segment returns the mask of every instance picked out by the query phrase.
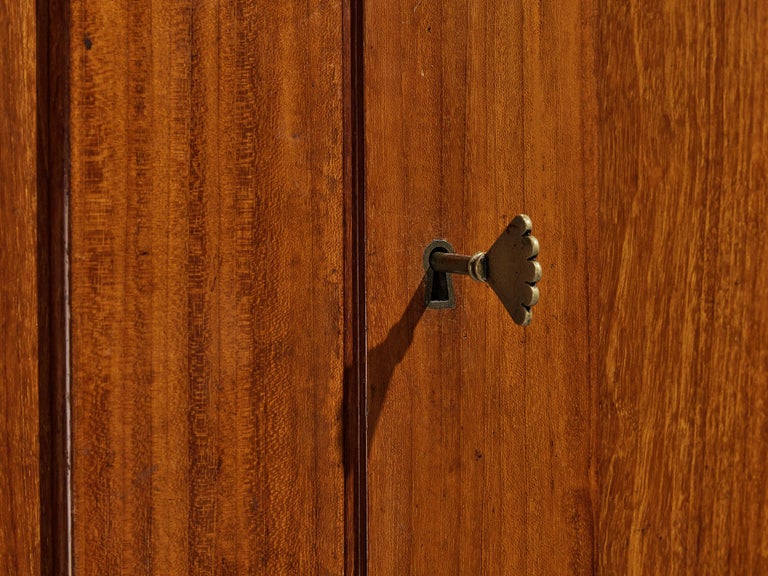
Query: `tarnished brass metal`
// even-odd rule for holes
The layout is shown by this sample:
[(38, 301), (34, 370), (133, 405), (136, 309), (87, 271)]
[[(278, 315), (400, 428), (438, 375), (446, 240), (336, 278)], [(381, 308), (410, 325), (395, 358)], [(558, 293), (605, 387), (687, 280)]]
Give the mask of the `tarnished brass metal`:
[(455, 305), (450, 274), (467, 275), (477, 281), (487, 283), (499, 297), (506, 310), (517, 324), (525, 326), (530, 323), (532, 316), (531, 308), (539, 301), (539, 291), (536, 285), (541, 279), (542, 269), (536, 258), (539, 252), (539, 242), (532, 234), (532, 221), (527, 215), (522, 214), (515, 217), (487, 252), (477, 252), (471, 256), (455, 254), (449, 244), (442, 240), (433, 241), (425, 250), (424, 263), (427, 274), (427, 285), (426, 306), (434, 308), (451, 308)]
[(454, 294), (451, 277), (447, 270), (436, 270), (432, 265), (432, 258), (440, 256), (455, 256), (451, 244), (444, 240), (435, 240), (426, 247), (423, 257), (423, 264), (426, 276), (425, 303), (426, 307), (439, 309), (454, 308), (455, 304)]
[(488, 273), (487, 282), (500, 299), (505, 308), (516, 323), (525, 327), (530, 323), (532, 316), (531, 308), (539, 301), (539, 290), (536, 284), (542, 279), (542, 266), (535, 260), (539, 253), (539, 242), (532, 234), (532, 221), (527, 215), (517, 215), (486, 253)]

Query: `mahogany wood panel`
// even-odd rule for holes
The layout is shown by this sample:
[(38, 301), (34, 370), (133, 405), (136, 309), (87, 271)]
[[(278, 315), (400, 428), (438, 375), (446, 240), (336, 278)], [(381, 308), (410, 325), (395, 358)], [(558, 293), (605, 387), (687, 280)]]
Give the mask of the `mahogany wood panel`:
[(340, 574), (344, 568), (344, 474), (342, 458), (343, 294), (342, 93), (341, 7), (339, 2), (152, 1), (78, 0), (72, 6), (71, 136), (72, 140), (71, 251), (74, 561), (76, 574)]
[[(368, 366), (369, 392), (369, 574), (593, 574), (595, 472), (590, 350), (595, 337), (589, 286), (597, 219), (596, 90), (594, 75), (594, 5), (588, 0), (561, 3), (445, 0), (437, 2), (367, 0), (365, 24), (365, 54)], [(489, 288), (459, 277), (455, 281), (457, 307), (452, 310), (424, 310), (422, 250), (434, 238), (446, 238), (462, 253), (487, 249), (519, 211), (530, 214), (540, 243), (544, 278), (532, 325), (524, 330), (512, 322)]]
[(621, 3), (604, 0), (600, 3), (599, 79), (601, 176), (600, 229), (600, 314), (599, 473), (599, 572), (607, 574), (756, 574), (768, 572), (768, 264), (768, 115), (768, 4), (760, 1), (674, 2), (633, 1)]
[(38, 228), (37, 154), (36, 31), (34, 3), (1, 0), (0, 5), (0, 277), (0, 420), (0, 573), (11, 575), (31, 575), (40, 573), (42, 548), (40, 519), (41, 487), (39, 476), (40, 469), (38, 332), (39, 312), (39, 297), (37, 240)]

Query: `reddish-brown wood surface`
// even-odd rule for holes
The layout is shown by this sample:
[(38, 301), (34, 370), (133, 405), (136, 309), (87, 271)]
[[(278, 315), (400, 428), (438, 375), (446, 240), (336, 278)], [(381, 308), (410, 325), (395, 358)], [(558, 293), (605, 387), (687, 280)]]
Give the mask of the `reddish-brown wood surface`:
[(37, 239), (37, 199), (36, 32), (34, 4), (3, 0), (0, 4), (0, 278), (0, 434), (0, 573), (12, 575), (39, 574), (41, 565), (40, 486), (39, 384), (38, 345), (39, 297)]
[[(594, 335), (590, 320), (597, 312), (588, 295), (597, 210), (596, 113), (593, 51), (594, 9), (591, 1), (556, 3), (371, 1), (366, 1), (365, 42), (367, 271), (369, 362), (369, 574), (592, 574), (594, 531), (593, 402), (589, 358)], [(455, 281), (457, 307), (453, 310), (423, 310), (422, 251), (433, 238), (445, 238), (464, 253), (488, 248), (516, 213), (528, 212), (540, 243), (544, 278), (532, 325), (525, 330), (513, 323), (489, 288), (459, 277)]]
[(74, 561), (76, 574), (340, 574), (344, 565), (344, 472), (342, 464), (343, 280), (341, 13), (339, 2), (174, 1), (165, 3), (79, 0), (72, 5), (71, 131), (72, 135), (71, 256)]
[(768, 4), (762, 1), (672, 2), (635, 1), (620, 3), (605, 0), (600, 3), (599, 81), (601, 169), (599, 299), (600, 332), (599, 419), (599, 572), (609, 574), (760, 574), (768, 572), (768, 180)]
[[(768, 569), (768, 345), (767, 170), (768, 9), (761, 2), (630, 3), (382, 2), (348, 3), (258, 4), (245, 0), (158, 3), (81, 0), (29, 6), (0, 0), (0, 334), (3, 338), (0, 396), (0, 574), (45, 574), (67, 568), (63, 417), (63, 190), (71, 171), (71, 336), (73, 558), (75, 574), (337, 574), (362, 570), (369, 526), (369, 574), (762, 573)], [(423, 310), (421, 251), (432, 238), (445, 237), (462, 253), (487, 248), (517, 211), (529, 213), (542, 247), (542, 297), (530, 328), (515, 327), (488, 288), (458, 277), (456, 310)], [(358, 446), (359, 426), (365, 324), (368, 328), (368, 445)], [(363, 486), (365, 449), (369, 451), (367, 519)], [(347, 442), (346, 492), (342, 454)]]

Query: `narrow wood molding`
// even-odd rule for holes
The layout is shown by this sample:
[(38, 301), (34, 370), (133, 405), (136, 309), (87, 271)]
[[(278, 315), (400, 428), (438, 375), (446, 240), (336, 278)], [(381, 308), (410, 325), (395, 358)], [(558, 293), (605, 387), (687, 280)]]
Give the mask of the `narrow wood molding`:
[(349, 575), (362, 576), (367, 575), (367, 442), (366, 393), (367, 359), (365, 279), (365, 163), (363, 41), (363, 0), (343, 0), (343, 34), (344, 162), (345, 226), (345, 405), (344, 424), (345, 428), (346, 570)]
[(37, 166), (37, 265), (38, 295), (38, 353), (40, 516), (41, 574), (70, 575), (70, 532), (69, 509), (67, 372), (67, 326), (66, 299), (67, 205), (69, 165), (69, 40), (70, 7), (68, 0), (39, 1), (36, 8)]

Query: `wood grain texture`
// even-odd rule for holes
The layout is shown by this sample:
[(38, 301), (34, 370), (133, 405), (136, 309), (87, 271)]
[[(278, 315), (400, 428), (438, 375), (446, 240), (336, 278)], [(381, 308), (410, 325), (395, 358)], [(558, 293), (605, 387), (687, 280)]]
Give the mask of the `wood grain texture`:
[(71, 252), (74, 557), (76, 574), (340, 574), (344, 565), (344, 481), (341, 421), (343, 364), (343, 244), (341, 58), (341, 10), (338, 2), (177, 1), (164, 3), (78, 0), (72, 8), (72, 157)]
[(3, 0), (0, 4), (0, 276), (0, 338), (2, 342), (0, 349), (0, 573), (11, 575), (32, 575), (41, 573), (40, 487), (39, 476), (40, 459), (38, 371), (38, 308), (39, 300), (37, 238), (37, 160), (36, 33), (34, 4)]
[(731, 2), (613, 2), (601, 1), (599, 75), (601, 173), (600, 234), (600, 314), (601, 354), (599, 439), (600, 479), (600, 573), (611, 574), (759, 574), (768, 571), (768, 254), (768, 180), (768, 99), (768, 4), (754, 0)]
[[(594, 6), (589, 0), (565, 3), (529, 2), (388, 2), (368, 0), (365, 21), (367, 272), (369, 339), (369, 506), (370, 574), (593, 574), (595, 473), (590, 351), (593, 336), (589, 292), (591, 261), (587, 247), (594, 243), (597, 213), (596, 100), (594, 73)], [(463, 254), (488, 248), (518, 212), (529, 213), (540, 241), (544, 278), (532, 325), (524, 330), (513, 323), (488, 287), (456, 278), (456, 309), (423, 311), (422, 250), (434, 238), (446, 238)]]

